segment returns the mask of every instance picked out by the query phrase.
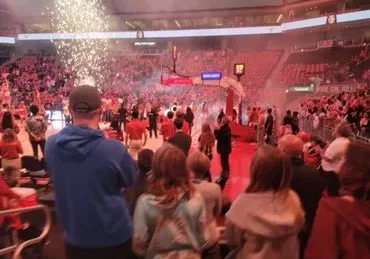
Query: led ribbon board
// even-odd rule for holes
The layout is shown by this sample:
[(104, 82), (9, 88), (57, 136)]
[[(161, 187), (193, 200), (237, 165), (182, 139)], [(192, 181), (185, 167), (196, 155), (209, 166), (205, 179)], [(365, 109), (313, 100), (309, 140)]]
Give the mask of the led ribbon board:
[[(299, 29), (309, 28), (326, 25), (330, 17), (328, 16), (319, 17), (284, 23), (280, 25), (274, 26), (243, 27), (237, 28), (202, 29), (182, 30), (143, 31), (143, 32), (147, 38), (170, 38), (193, 37), (218, 36), (256, 35), (263, 34), (279, 34), (287, 31)], [(137, 32), (127, 31), (119, 31), (117, 32), (99, 32), (77, 33), (67, 33), (63, 34), (57, 33), (43, 33), (21, 34), (18, 35), (18, 40), (50, 40), (73, 39), (137, 39)], [(359, 11), (341, 14), (336, 15), (336, 23), (340, 23), (356, 21), (370, 19), (370, 10), (366, 10), (364, 11)]]
[(221, 80), (222, 78), (222, 73), (219, 71), (216, 71), (212, 72), (202, 72), (201, 74), (201, 78), (203, 81), (210, 80)]
[(0, 43), (9, 44), (15, 44), (15, 38), (13, 37), (0, 37)]

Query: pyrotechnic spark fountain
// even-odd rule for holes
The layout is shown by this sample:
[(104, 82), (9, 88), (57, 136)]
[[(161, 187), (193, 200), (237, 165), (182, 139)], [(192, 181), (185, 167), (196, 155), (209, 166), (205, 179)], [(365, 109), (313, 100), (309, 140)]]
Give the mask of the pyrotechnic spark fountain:
[[(71, 40), (62, 39), (53, 41), (56, 47), (58, 54), (66, 69), (77, 72), (77, 76), (81, 83), (86, 80), (90, 82), (95, 81), (102, 81), (104, 74), (102, 71), (107, 59), (108, 47), (108, 39), (79, 39), (76, 37)], [(59, 34), (70, 33), (102, 32), (109, 31), (109, 19), (101, 0), (55, 0), (55, 10), (50, 12), (52, 26)]]

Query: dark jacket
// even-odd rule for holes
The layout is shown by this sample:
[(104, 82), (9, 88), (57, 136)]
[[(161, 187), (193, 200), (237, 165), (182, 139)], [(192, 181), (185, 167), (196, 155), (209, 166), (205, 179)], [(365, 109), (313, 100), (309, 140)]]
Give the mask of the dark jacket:
[(185, 119), (184, 117), (185, 120), (189, 125), (191, 127), (193, 126), (194, 116), (193, 112), (190, 110), (191, 111), (187, 111), (185, 115)]
[(267, 135), (272, 135), (273, 127), (273, 116), (270, 114), (269, 114), (266, 119), (264, 127), (265, 127), (265, 131)]
[(155, 128), (157, 124), (157, 119), (158, 115), (156, 111), (154, 110), (153, 110), (149, 112), (148, 111), (147, 116), (149, 120), (149, 125), (153, 128)]
[(180, 131), (181, 132), (176, 132), (175, 135), (174, 135), (168, 139), (168, 143), (169, 143), (177, 147), (182, 150), (185, 153), (186, 157), (189, 153), (190, 148), (191, 146), (192, 140), (190, 136)]
[(305, 255), (305, 259), (329, 259), (333, 258), (352, 259), (368, 259), (370, 254), (370, 201), (357, 200), (350, 196), (342, 197), (325, 197), (320, 201), (312, 230), (312, 234), (308, 243)]
[(220, 112), (217, 118), (217, 122), (220, 124), (222, 120), (223, 117), (225, 117), (225, 113), (223, 111), (221, 112)]
[(293, 175), (291, 183), (291, 187), (298, 195), (300, 199), (305, 212), (305, 227), (301, 232), (299, 236), (301, 254), (301, 258), (302, 257), (310, 235), (313, 223), (317, 208), (323, 192), (325, 188), (325, 182), (320, 176), (318, 171), (312, 167), (305, 165), (302, 158), (292, 158)]
[(127, 109), (123, 107), (122, 107), (118, 110), (119, 114), (119, 117), (121, 121), (125, 121), (127, 117), (127, 113), (128, 113)]
[(230, 154), (232, 150), (231, 141), (231, 129), (227, 126), (223, 125), (225, 126), (221, 126), (220, 129), (214, 131), (217, 141), (217, 152), (220, 154)]
[(283, 124), (284, 126), (289, 125), (291, 125), (293, 128), (294, 120), (292, 115), (285, 115), (283, 119)]

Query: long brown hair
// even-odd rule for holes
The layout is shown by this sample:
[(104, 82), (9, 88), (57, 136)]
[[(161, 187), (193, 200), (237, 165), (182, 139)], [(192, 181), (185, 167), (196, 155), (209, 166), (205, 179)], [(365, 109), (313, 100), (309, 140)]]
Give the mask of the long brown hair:
[(13, 129), (9, 129), (9, 128), (5, 130), (2, 137), (2, 141), (10, 143), (8, 142), (11, 142), (17, 140), (17, 137)]
[(200, 143), (201, 147), (203, 147), (207, 145), (212, 146), (215, 144), (215, 137), (211, 129), (210, 125), (206, 123), (202, 125), (202, 131), (200, 137)]
[(291, 180), (292, 176), (292, 172), (291, 161), (280, 151), (276, 148), (271, 146), (266, 145), (259, 148), (256, 153), (251, 163), (250, 170), (250, 183), (246, 190), (247, 193), (263, 192), (270, 191), (276, 192), (287, 191), (289, 190)]
[(165, 205), (169, 205), (177, 202), (181, 198), (190, 199), (194, 193), (194, 189), (191, 183), (190, 176), (187, 166), (185, 153), (171, 144), (164, 144), (155, 152), (152, 163), (152, 173), (149, 179), (149, 192), (160, 198), (160, 204)]
[(356, 142), (355, 144), (351, 142), (348, 146), (345, 156), (345, 160), (343, 166), (339, 172), (340, 190), (340, 194), (345, 195), (353, 195), (355, 198), (365, 200), (370, 200), (370, 159), (369, 161), (370, 153), (370, 147), (368, 144), (360, 143)]

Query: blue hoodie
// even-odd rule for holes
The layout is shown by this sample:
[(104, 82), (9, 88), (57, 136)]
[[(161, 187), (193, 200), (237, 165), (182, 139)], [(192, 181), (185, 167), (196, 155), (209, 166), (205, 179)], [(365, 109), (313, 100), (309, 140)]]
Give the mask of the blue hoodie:
[(123, 144), (115, 140), (109, 140), (105, 138), (103, 132), (84, 127), (69, 125), (58, 133), (48, 138), (46, 145), (45, 157), (48, 168), (51, 173), (55, 187), (57, 215), (65, 234), (66, 243), (79, 247), (94, 248), (114, 246), (122, 243), (133, 237), (132, 222), (127, 205), (121, 194), (121, 188), (127, 188), (134, 184), (137, 173), (136, 164), (128, 153)]

